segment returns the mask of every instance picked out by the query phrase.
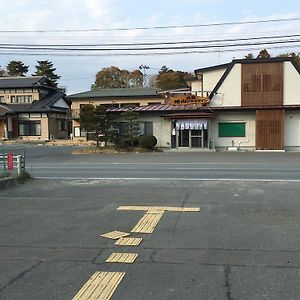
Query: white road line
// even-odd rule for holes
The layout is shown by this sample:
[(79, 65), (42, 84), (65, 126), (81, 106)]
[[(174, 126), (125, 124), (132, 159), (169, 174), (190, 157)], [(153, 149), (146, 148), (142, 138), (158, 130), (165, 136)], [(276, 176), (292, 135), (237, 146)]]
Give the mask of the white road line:
[[(298, 164), (293, 162), (281, 163), (276, 164), (272, 163), (263, 163), (259, 162), (251, 163), (237, 163), (233, 162), (223, 163), (222, 162), (218, 163), (207, 163), (203, 162), (199, 163), (195, 162), (169, 162), (171, 163), (165, 162), (166, 163), (160, 162), (153, 162), (149, 163), (145, 162), (122, 162), (100, 163), (91, 163), (87, 162), (81, 163), (73, 162), (75, 163), (56, 163), (59, 165), (77, 165), (75, 166), (82, 165), (251, 165), (264, 165), (268, 166), (268, 165), (272, 166), (293, 165), (300, 165), (298, 162)], [(43, 165), (53, 165), (53, 163), (28, 163), (31, 165), (38, 165), (36, 166)]]
[(300, 179), (263, 179), (255, 178), (251, 179), (245, 178), (247, 179), (239, 178), (134, 178), (136, 177), (129, 178), (125, 178), (117, 177), (119, 178), (103, 177), (61, 177), (55, 176), (51, 177), (45, 176), (37, 176), (36, 179), (59, 180), (92, 180), (115, 181), (215, 181), (232, 182), (230, 181), (239, 182), (283, 182), (300, 183)]
[[(255, 170), (263, 171), (276, 170), (289, 170), (287, 171), (294, 170), (299, 171), (297, 168), (289, 169), (286, 168), (284, 169), (280, 167), (276, 168), (269, 169), (261, 168), (246, 168), (248, 169), (242, 168), (194, 168), (179, 168), (173, 167), (175, 168), (163, 168), (163, 170), (203, 170), (208, 171), (206, 170), (216, 171), (221, 170), (219, 171), (228, 170), (238, 170), (242, 171)], [(59, 169), (68, 170), (66, 169), (72, 170), (79, 169), (83, 169), (83, 167), (82, 166), (78, 167), (79, 166), (69, 167), (61, 167), (57, 166), (47, 167), (42, 166), (40, 167), (33, 167), (27, 166), (27, 169)], [(93, 168), (88, 167), (89, 170), (93, 170), (98, 169), (97, 167)], [(107, 168), (110, 170), (119, 170), (121, 169), (117, 169)], [(147, 169), (150, 171), (154, 171), (158, 169), (156, 169)], [(144, 172), (146, 170), (139, 170)]]

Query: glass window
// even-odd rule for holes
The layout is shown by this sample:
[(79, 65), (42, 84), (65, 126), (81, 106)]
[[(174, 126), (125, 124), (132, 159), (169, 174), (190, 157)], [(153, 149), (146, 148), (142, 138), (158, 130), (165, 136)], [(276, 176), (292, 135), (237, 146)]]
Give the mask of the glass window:
[(147, 135), (153, 135), (153, 122), (144, 122), (144, 134)]
[(121, 102), (120, 107), (124, 108), (122, 107), (126, 107), (130, 108), (131, 106), (131, 108), (140, 106), (140, 103), (122, 103)]
[(119, 122), (119, 127), (118, 125), (119, 129), (119, 134), (122, 136), (124, 136), (128, 134), (128, 126), (126, 122)]
[(66, 129), (66, 121), (64, 120), (59, 120), (58, 123), (60, 132), (61, 131), (65, 131)]
[(21, 121), (18, 123), (19, 129), (19, 135), (22, 136), (40, 136), (41, 134), (41, 125), (40, 121)]
[(86, 137), (86, 131), (85, 131), (78, 126), (77, 126), (75, 127), (74, 128), (74, 137)]
[(231, 122), (233, 123), (219, 123), (218, 125), (219, 133), (219, 137), (245, 137), (245, 123), (243, 122), (237, 123)]

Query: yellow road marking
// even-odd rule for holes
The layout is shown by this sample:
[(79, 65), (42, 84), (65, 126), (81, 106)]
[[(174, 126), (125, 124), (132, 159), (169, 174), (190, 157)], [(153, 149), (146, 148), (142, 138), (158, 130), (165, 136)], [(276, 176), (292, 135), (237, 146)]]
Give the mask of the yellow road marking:
[(123, 237), (125, 238), (121, 238), (116, 241), (115, 245), (128, 246), (137, 246), (141, 243), (143, 239), (141, 238), (129, 238)]
[(138, 254), (130, 253), (112, 253), (110, 257), (105, 261), (108, 263), (133, 263), (136, 259), (138, 256)]
[(105, 300), (109, 300), (112, 296), (118, 286), (125, 275), (125, 272), (96, 272), (86, 283), (75, 296), (72, 300), (86, 300), (90, 299)]
[(200, 210), (200, 208), (194, 207), (181, 207), (155, 206), (121, 206), (116, 209), (118, 210), (122, 210), (141, 211), (163, 211), (182, 212), (199, 212)]
[(156, 213), (152, 214), (153, 213), (146, 213), (139, 221), (136, 225), (131, 231), (131, 232), (142, 233), (152, 233), (163, 215), (164, 212), (159, 213), (161, 214)]
[(117, 239), (128, 236), (131, 234), (129, 233), (118, 231), (113, 231), (105, 234), (102, 234), (101, 237), (112, 239), (116, 240)]

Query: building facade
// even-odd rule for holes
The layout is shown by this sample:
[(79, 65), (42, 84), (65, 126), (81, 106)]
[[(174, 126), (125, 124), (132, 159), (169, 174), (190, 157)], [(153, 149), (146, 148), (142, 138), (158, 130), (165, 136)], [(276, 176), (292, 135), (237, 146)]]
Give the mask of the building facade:
[[(75, 140), (86, 140), (88, 136), (84, 129), (80, 127), (80, 111), (83, 106), (91, 104), (95, 106), (101, 105), (109, 109), (117, 108), (116, 109), (128, 107), (139, 107), (155, 105), (163, 103), (165, 101), (163, 97), (157, 93), (157, 91), (151, 88), (116, 88), (114, 89), (98, 89), (91, 91), (84, 92), (76, 94), (70, 95), (68, 97), (72, 102), (72, 130), (73, 136)], [(145, 126), (147, 127), (147, 123)]]
[[(190, 94), (185, 101), (181, 97), (178, 101), (178, 95), (170, 95), (173, 99), (170, 103), (180, 103), (180, 105), (167, 104), (136, 107), (134, 111), (139, 112), (141, 122), (153, 122), (153, 133), (158, 140), (158, 147), (177, 149), (219, 149), (230, 150), (234, 149), (255, 150), (300, 150), (300, 68), (291, 58), (271, 58), (269, 59), (250, 59), (234, 60), (230, 63), (195, 70), (198, 80), (192, 82)], [(115, 114), (120, 114), (125, 108), (114, 108), (110, 111)]]
[(5, 139), (47, 140), (52, 139), (65, 139), (69, 137), (68, 126), (68, 117), (70, 106), (66, 100), (65, 92), (53, 85), (51, 81), (42, 76), (35, 76), (33, 77), (6, 77), (0, 78), (0, 138)]

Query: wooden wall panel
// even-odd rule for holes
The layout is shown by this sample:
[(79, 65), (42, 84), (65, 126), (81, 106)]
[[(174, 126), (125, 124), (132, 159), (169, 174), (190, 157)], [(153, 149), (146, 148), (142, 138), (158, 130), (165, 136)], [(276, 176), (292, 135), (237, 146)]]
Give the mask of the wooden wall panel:
[(283, 105), (283, 62), (277, 63), (260, 63), (242, 64), (242, 71), (241, 86), (242, 84), (241, 105), (244, 106), (262, 106), (279, 105)]
[(256, 150), (279, 150), (284, 149), (284, 116), (285, 114), (283, 109), (276, 110), (256, 110)]
[(18, 122), (17, 118), (13, 117), (12, 120), (12, 138), (17, 138), (18, 136)]
[(3, 120), (4, 119), (0, 120), (0, 138), (5, 138), (5, 130), (4, 129), (5, 125), (5, 121)]

